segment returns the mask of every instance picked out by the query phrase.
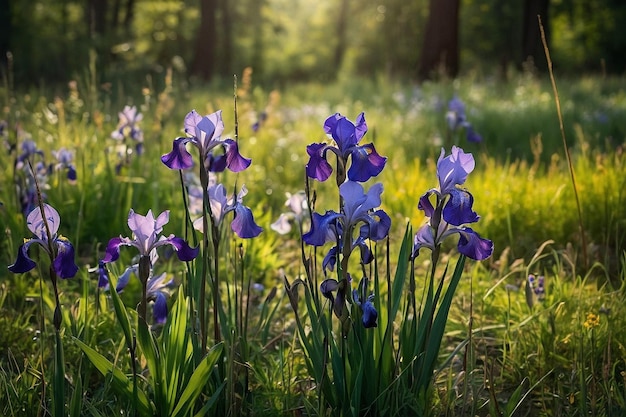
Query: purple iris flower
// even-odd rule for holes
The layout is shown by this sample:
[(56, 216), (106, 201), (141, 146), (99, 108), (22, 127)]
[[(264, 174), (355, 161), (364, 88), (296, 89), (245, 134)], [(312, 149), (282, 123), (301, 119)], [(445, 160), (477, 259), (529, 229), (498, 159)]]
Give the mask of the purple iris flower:
[(52, 261), (52, 268), (58, 277), (65, 279), (73, 277), (77, 273), (78, 269), (74, 261), (74, 249), (70, 241), (66, 238), (57, 234), (60, 223), (60, 217), (57, 211), (49, 205), (44, 203), (43, 208), (45, 219), (42, 216), (41, 207), (36, 207), (27, 215), (27, 225), (29, 230), (33, 233), (35, 237), (28, 239), (19, 247), (16, 261), (7, 268), (12, 272), (17, 273), (24, 273), (33, 269), (37, 264), (28, 256), (28, 250), (32, 244), (38, 244), (45, 250)]
[(454, 97), (448, 104), (448, 111), (446, 114), (446, 120), (450, 131), (455, 132), (462, 129), (465, 129), (467, 141), (477, 143), (482, 142), (482, 137), (477, 133), (474, 130), (471, 124), (467, 120), (465, 112), (465, 105), (458, 97)]
[[(231, 223), (231, 229), (241, 238), (253, 238), (259, 235), (263, 229), (255, 223), (251, 209), (243, 204), (243, 198), (247, 193), (247, 189), (243, 185), (236, 197), (228, 197), (225, 188), (222, 184), (214, 184), (209, 186), (208, 190), (208, 194), (211, 210), (211, 214), (216, 225), (219, 226), (223, 221), (227, 213), (234, 211), (234, 217)], [(194, 227), (203, 233), (203, 220), (200, 218), (194, 221)]]
[[(38, 149), (36, 144), (32, 139), (26, 139), (21, 142), (21, 154), (17, 157), (16, 164), (16, 168), (19, 169), (23, 168), (25, 165), (25, 161), (31, 158), (31, 156), (38, 155), (43, 158), (44, 154), (42, 150)], [(27, 136), (30, 137), (30, 135)]]
[(141, 154), (143, 141), (143, 132), (138, 124), (142, 121), (143, 117), (142, 113), (138, 112), (136, 106), (130, 106), (126, 105), (122, 111), (118, 113), (119, 120), (118, 127), (111, 134), (112, 139), (123, 140), (127, 138), (137, 142), (137, 150), (138, 154)]
[(383, 170), (387, 158), (381, 156), (377, 153), (373, 144), (359, 145), (359, 143), (367, 131), (364, 113), (359, 114), (355, 124), (337, 112), (325, 120), (324, 129), (329, 138), (333, 139), (336, 146), (320, 143), (314, 143), (307, 146), (307, 152), (309, 156), (309, 160), (306, 166), (306, 172), (309, 177), (322, 181), (326, 181), (332, 173), (332, 168), (327, 159), (327, 152), (330, 151), (336, 154), (338, 164), (337, 183), (341, 185), (345, 181), (348, 157), (351, 157), (351, 165), (347, 172), (348, 179), (352, 181), (364, 182), (371, 178), (376, 176)]
[(149, 257), (152, 250), (164, 245), (168, 245), (174, 248), (178, 257), (182, 261), (192, 261), (198, 254), (198, 248), (191, 248), (184, 239), (177, 237), (172, 234), (167, 237), (160, 235), (164, 225), (168, 223), (169, 219), (169, 210), (164, 211), (155, 219), (150, 209), (146, 216), (135, 213), (131, 208), (128, 218), (128, 225), (133, 234), (133, 238), (121, 237), (111, 238), (107, 246), (105, 256), (102, 261), (105, 263), (116, 261), (119, 257), (119, 248), (122, 246), (134, 246), (139, 250), (140, 256)]
[[(201, 160), (210, 172), (222, 172), (227, 168), (234, 172), (239, 172), (244, 170), (251, 164), (251, 160), (240, 155), (237, 142), (231, 139), (220, 139), (224, 129), (221, 110), (206, 116), (201, 117), (194, 109), (186, 115), (184, 124), (187, 137), (180, 137), (174, 140), (172, 151), (160, 157), (162, 161), (169, 169), (187, 169), (193, 166), (192, 155), (186, 150), (186, 144), (191, 143), (199, 149)], [(216, 149), (224, 153), (215, 153)]]
[(52, 151), (53, 155), (58, 161), (54, 168), (58, 170), (67, 170), (67, 178), (70, 183), (73, 184), (76, 182), (77, 177), (77, 173), (75, 167), (72, 162), (74, 157), (73, 152), (68, 150), (64, 148), (62, 148), (57, 151)]
[[(338, 188), (343, 201), (343, 208), (342, 213), (328, 211), (323, 215), (314, 212), (311, 230), (303, 235), (303, 239), (307, 244), (315, 246), (322, 246), (328, 242), (333, 242), (338, 244), (330, 250), (323, 261), (323, 269), (332, 269), (339, 251), (343, 246), (344, 239), (351, 239), (350, 252), (356, 247), (361, 248), (362, 263), (369, 263), (373, 259), (366, 243), (366, 239), (377, 241), (384, 239), (388, 234), (391, 224), (391, 218), (381, 209), (376, 208), (380, 206), (383, 187), (380, 183), (374, 184), (366, 194), (359, 182), (347, 181)], [(357, 238), (352, 241), (352, 232), (360, 223), (359, 234)], [(349, 256), (348, 252), (343, 256)]]
[(377, 327), (377, 322), (378, 314), (373, 304), (374, 294), (370, 294), (370, 295), (361, 299), (360, 295), (358, 290), (353, 290), (352, 298), (356, 305), (361, 309), (362, 315), (362, 323), (365, 328)]
[[(422, 246), (433, 250), (441, 244), (445, 238), (453, 234), (459, 234), (458, 248), (459, 252), (475, 260), (482, 260), (488, 258), (493, 252), (493, 242), (482, 237), (464, 224), (477, 222), (480, 216), (473, 211), (473, 195), (461, 187), (475, 167), (475, 162), (471, 153), (466, 153), (460, 148), (453, 146), (450, 155), (444, 157), (446, 151), (442, 149), (437, 165), (437, 174), (439, 182), (439, 188), (430, 190), (420, 197), (418, 208), (424, 211), (430, 221), (419, 229), (414, 238), (413, 259), (417, 256)], [(435, 204), (430, 200), (433, 195), (435, 196)]]

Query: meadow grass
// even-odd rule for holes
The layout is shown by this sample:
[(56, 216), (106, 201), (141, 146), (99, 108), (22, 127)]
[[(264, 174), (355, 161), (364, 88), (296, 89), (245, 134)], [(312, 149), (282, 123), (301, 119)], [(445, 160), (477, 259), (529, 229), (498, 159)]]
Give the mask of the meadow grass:
[[(238, 327), (227, 344), (237, 353), (228, 368), (230, 385), (223, 388), (235, 415), (315, 414), (316, 388), (298, 338), (296, 320), (283, 288), (283, 276), (301, 276), (303, 270), (296, 234), (280, 237), (268, 227), (283, 210), (285, 194), (304, 189), (307, 144), (324, 140), (323, 121), (336, 111), (353, 120), (363, 110), (366, 114), (370, 139), (380, 154), (388, 157), (386, 170), (375, 180), (384, 184), (383, 207), (393, 220), (389, 241), (390, 253), (398, 253), (408, 221), (415, 230), (426, 220), (417, 207), (419, 196), (436, 185), (435, 164), (446, 138), (445, 114), (448, 101), (456, 95), (465, 102), (467, 117), (484, 139), (478, 145), (456, 137), (463, 150), (474, 153), (476, 168), (466, 184), (475, 197), (475, 209), (482, 217), (476, 229), (494, 242), (494, 255), (486, 261), (468, 264), (453, 300), (441, 348), (429, 412), (441, 415), (618, 415), (626, 409), (624, 280), (626, 212), (624, 146), (626, 131), (626, 86), (623, 79), (580, 78), (559, 82), (565, 129), (581, 199), (588, 258), (583, 260), (577, 212), (549, 83), (525, 74), (506, 83), (470, 78), (415, 86), (380, 80), (347, 79), (333, 85), (298, 85), (274, 91), (262, 89), (246, 76), (238, 81), (236, 118), (232, 90), (187, 84), (175, 73), (155, 92), (149, 84), (130, 92), (86, 82), (71, 85), (54, 95), (47, 91), (1, 91), (9, 145), (16, 143), (18, 130), (29, 133), (50, 163), (52, 151), (63, 147), (74, 150), (78, 182), (70, 185), (61, 171), (50, 173), (45, 193), (62, 218), (62, 233), (75, 244), (80, 271), (76, 278), (61, 282), (68, 407), (73, 415), (110, 415), (130, 406), (112, 387), (112, 379), (98, 374), (74, 341), (89, 345), (126, 373), (132, 368), (123, 336), (106, 292), (96, 289), (97, 275), (87, 270), (96, 267), (111, 236), (128, 235), (126, 221), (130, 207), (139, 212), (171, 210), (167, 233), (188, 236), (178, 176), (158, 160), (181, 132), (184, 115), (194, 107), (202, 115), (222, 109), (228, 137), (237, 135), (241, 153), (254, 161), (248, 170), (225, 178), (226, 185), (248, 187), (247, 202), (264, 231), (258, 239), (242, 242), (230, 236), (221, 254), (223, 301), (237, 300), (225, 321)], [(40, 281), (41, 271), (16, 276), (0, 268), (0, 366), (2, 415), (33, 415), (39, 411), (43, 371), (52, 358), (52, 337), (46, 330), (44, 317), (51, 318), (54, 307), (51, 291)], [(10, 266), (27, 231), (13, 183), (23, 175), (14, 165), (19, 149), (8, 150), (0, 155), (0, 217), (6, 237), (0, 245), (0, 258)], [(120, 158), (112, 134), (124, 105), (136, 105), (143, 114), (144, 154)], [(314, 182), (317, 208), (337, 202), (330, 184)], [(545, 276), (545, 296), (539, 301), (527, 284), (528, 274)], [(141, 288), (133, 280), (120, 296), (132, 312)], [(178, 284), (185, 282), (185, 268), (167, 260), (167, 267)], [(422, 255), (416, 259), (418, 278), (428, 270), (428, 258)], [(450, 246), (442, 258), (453, 265), (457, 258)], [(380, 276), (397, 268), (380, 260)], [(121, 260), (130, 264), (131, 254), (122, 253)], [(418, 279), (418, 292), (427, 284)], [(257, 294), (251, 284), (262, 284)]]

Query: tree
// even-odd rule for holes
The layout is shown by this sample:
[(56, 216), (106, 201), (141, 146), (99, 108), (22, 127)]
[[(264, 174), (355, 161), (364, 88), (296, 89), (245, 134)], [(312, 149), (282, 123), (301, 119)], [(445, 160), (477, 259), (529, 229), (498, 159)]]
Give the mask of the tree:
[(196, 39), (194, 59), (191, 70), (192, 74), (206, 81), (210, 80), (215, 74), (215, 62), (217, 54), (217, 31), (216, 29), (218, 0), (200, 0), (200, 23)]
[(541, 16), (542, 24), (546, 33), (546, 38), (549, 39), (549, 22), (548, 18), (549, 0), (524, 0), (523, 24), (522, 45), (522, 62), (525, 63), (531, 60), (533, 64), (537, 69), (544, 70), (548, 67), (542, 43), (538, 20), (537, 16)]
[(432, 77), (436, 72), (441, 71), (446, 75), (452, 77), (457, 76), (459, 69), (459, 14), (460, 0), (430, 0), (429, 7), (429, 15), (423, 40), (423, 44), (418, 65), (417, 75), (419, 79), (427, 79)]

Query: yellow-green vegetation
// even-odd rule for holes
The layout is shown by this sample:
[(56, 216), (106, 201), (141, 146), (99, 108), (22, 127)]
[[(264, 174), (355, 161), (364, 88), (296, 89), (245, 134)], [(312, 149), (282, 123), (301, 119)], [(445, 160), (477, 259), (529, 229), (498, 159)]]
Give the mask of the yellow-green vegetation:
[[(237, 78), (236, 113), (232, 87), (190, 86), (169, 71), (156, 91), (149, 79), (134, 91), (119, 91), (115, 85), (99, 86), (84, 80), (71, 84), (61, 92), (0, 90), (5, 148), (0, 153), (0, 223), (6, 236), (0, 242), (2, 265), (14, 264), (18, 246), (28, 234), (20, 194), (24, 170), (18, 163), (22, 142), (31, 137), (51, 168), (43, 192), (62, 217), (60, 232), (75, 244), (79, 272), (75, 279), (60, 281), (66, 366), (67, 406), (72, 415), (113, 415), (133, 405), (113, 388), (112, 376), (103, 377), (85, 357), (79, 345), (90, 347), (130, 376), (132, 363), (108, 293), (98, 287), (97, 265), (110, 238), (128, 234), (126, 221), (131, 207), (138, 213), (171, 211), (166, 233), (191, 237), (182, 203), (179, 173), (167, 169), (159, 159), (182, 133), (184, 116), (194, 108), (201, 116), (222, 109), (226, 129), (223, 136), (238, 139), (240, 152), (253, 160), (249, 169), (224, 178), (229, 188), (247, 186), (246, 202), (264, 232), (255, 240), (243, 241), (230, 233), (220, 255), (221, 293), (225, 305), (237, 299), (225, 320), (237, 330), (224, 335), (225, 348), (239, 353), (226, 366), (228, 383), (210, 380), (211, 392), (193, 392), (208, 405), (211, 393), (225, 393), (230, 413), (245, 415), (314, 414), (325, 411), (315, 404), (317, 391), (303, 355), (292, 306), (285, 295), (283, 276), (301, 277), (303, 273), (297, 232), (280, 237), (270, 227), (284, 209), (285, 194), (305, 189), (306, 144), (324, 141), (323, 121), (336, 111), (352, 120), (365, 111), (369, 131), (367, 137), (388, 160), (384, 173), (368, 183), (383, 183), (382, 206), (392, 219), (389, 243), (391, 265), (385, 264), (384, 243), (376, 245), (381, 279), (389, 268), (393, 273), (407, 223), (417, 230), (426, 220), (417, 206), (420, 195), (437, 185), (436, 164), (442, 146), (454, 143), (473, 154), (477, 165), (465, 186), (471, 190), (480, 219), (474, 228), (494, 242), (494, 256), (482, 262), (467, 262), (452, 304), (434, 376), (436, 383), (427, 407), (435, 415), (620, 415), (626, 411), (626, 272), (626, 155), (626, 82), (621, 78), (559, 80), (565, 134), (571, 153), (582, 214), (581, 225), (549, 83), (526, 74), (505, 83), (468, 78), (417, 85), (396, 84), (386, 80), (349, 79), (330, 85), (296, 85), (268, 92), (255, 85), (250, 71)], [(50, 323), (54, 309), (53, 293), (42, 278), (44, 267), (17, 276), (0, 267), (0, 392), (0, 415), (35, 415), (46, 394), (42, 382), (51, 380), (52, 337)], [(143, 115), (143, 153), (111, 137), (124, 105), (136, 106)], [(455, 96), (464, 101), (468, 120), (482, 137), (482, 143), (468, 143), (463, 134), (447, 138), (445, 117), (448, 103)], [(64, 148), (73, 151), (77, 182), (68, 182), (64, 170), (56, 170), (52, 152)], [(319, 211), (336, 201), (333, 184), (310, 181)], [(133, 280), (121, 296), (133, 321), (139, 284)], [(421, 254), (416, 260), (417, 294), (424, 288), (429, 257)], [(185, 284), (185, 267), (165, 259), (175, 284)], [(543, 276), (544, 292), (540, 297), (528, 283), (528, 275)], [(451, 245), (441, 258), (452, 268), (458, 256)], [(111, 268), (117, 276), (124, 270), (121, 266)], [(130, 255), (122, 253), (122, 260), (130, 264)], [(403, 410), (399, 396), (396, 410)], [(143, 370), (150, 365), (138, 360)]]

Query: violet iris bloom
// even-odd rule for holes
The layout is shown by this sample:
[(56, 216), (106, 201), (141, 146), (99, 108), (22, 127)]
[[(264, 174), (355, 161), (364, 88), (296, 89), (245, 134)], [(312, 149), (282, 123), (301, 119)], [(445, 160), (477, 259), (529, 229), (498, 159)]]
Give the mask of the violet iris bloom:
[(33, 233), (35, 237), (28, 239), (19, 247), (16, 261), (7, 268), (12, 272), (17, 273), (24, 273), (33, 269), (37, 264), (28, 256), (28, 250), (32, 244), (38, 244), (45, 250), (52, 261), (52, 268), (58, 277), (65, 279), (73, 277), (77, 273), (78, 269), (74, 261), (74, 248), (67, 238), (57, 234), (60, 223), (60, 217), (57, 211), (49, 205), (44, 203), (43, 208), (45, 219), (42, 217), (41, 208), (37, 206), (27, 215), (27, 225), (29, 230)]
[[(147, 301), (154, 301), (153, 310), (154, 323), (162, 324), (166, 322), (168, 312), (167, 303), (167, 298), (169, 295), (169, 288), (173, 286), (174, 280), (172, 279), (166, 280), (167, 276), (166, 271), (157, 276), (151, 274), (147, 281), (146, 290)], [(135, 264), (134, 266), (128, 267), (120, 277), (116, 289), (118, 293), (122, 292), (127, 285), (132, 274), (138, 276), (139, 264)]]
[[(251, 160), (243, 157), (239, 154), (237, 142), (231, 139), (220, 139), (224, 129), (221, 110), (206, 116), (202, 118), (194, 109), (186, 115), (184, 122), (186, 137), (180, 137), (174, 140), (172, 151), (160, 157), (162, 161), (169, 169), (187, 169), (193, 166), (192, 155), (186, 150), (186, 144), (190, 143), (197, 147), (200, 153), (201, 159), (210, 172), (222, 172), (227, 168), (236, 173), (244, 170), (250, 165)], [(214, 150), (222, 150), (223, 154), (215, 154)]]
[(354, 290), (352, 295), (354, 303), (362, 310), (362, 323), (365, 328), (377, 327), (377, 322), (378, 314), (373, 304), (374, 294), (371, 294), (362, 300), (359, 295), (359, 291)]
[(131, 139), (140, 143), (143, 142), (143, 132), (139, 126), (139, 122), (141, 122), (143, 118), (142, 113), (138, 112), (136, 106), (130, 106), (126, 105), (122, 111), (118, 113), (119, 120), (117, 129), (111, 133), (111, 138), (118, 140), (122, 140), (126, 138)]
[[(253, 238), (259, 235), (263, 229), (255, 223), (252, 212), (249, 207), (242, 204), (243, 198), (247, 193), (247, 189), (244, 185), (236, 197), (236, 198), (227, 196), (225, 188), (222, 184), (215, 184), (208, 187), (208, 194), (211, 210), (211, 214), (216, 225), (219, 226), (223, 221), (227, 213), (234, 211), (234, 217), (231, 223), (231, 229), (241, 238)], [(203, 233), (203, 219), (200, 218), (194, 221), (194, 227)]]
[(474, 130), (471, 124), (467, 120), (465, 112), (465, 105), (458, 97), (454, 97), (448, 104), (448, 111), (446, 114), (446, 121), (451, 132), (455, 132), (462, 129), (465, 129), (466, 135), (466, 139), (470, 142), (478, 143), (482, 141), (482, 137), (477, 133)]
[(279, 217), (270, 227), (279, 234), (288, 234), (291, 230), (290, 220), (294, 221), (301, 226), (305, 218), (308, 217), (309, 210), (306, 195), (304, 191), (299, 191), (293, 195), (287, 192), (287, 200), (285, 204), (290, 210), (284, 213), (281, 213)]
[(77, 177), (77, 173), (75, 167), (72, 162), (74, 157), (73, 152), (68, 150), (64, 148), (62, 148), (57, 151), (53, 151), (53, 156), (57, 159), (58, 163), (56, 164), (55, 169), (59, 170), (63, 169), (67, 170), (67, 178), (70, 183), (73, 184), (76, 182)]
[[(380, 206), (383, 187), (380, 183), (374, 184), (366, 194), (359, 182), (347, 181), (338, 188), (343, 201), (343, 213), (328, 211), (323, 215), (313, 212), (313, 223), (310, 231), (303, 235), (303, 239), (308, 245), (321, 246), (329, 242), (337, 243), (328, 253), (323, 262), (324, 269), (332, 269), (340, 250), (344, 249), (344, 239), (351, 239), (348, 251), (351, 252), (357, 245), (361, 250), (362, 263), (369, 263), (372, 259), (371, 252), (366, 243), (367, 239), (378, 241), (384, 239), (388, 234), (391, 224), (391, 218), (381, 209), (376, 208)], [(357, 238), (352, 240), (352, 232), (360, 223), (359, 234)], [(343, 256), (349, 256), (349, 253), (344, 253)]]
[(359, 145), (359, 143), (368, 130), (363, 112), (356, 118), (356, 125), (341, 114), (337, 113), (325, 119), (324, 128), (327, 135), (334, 140), (336, 146), (319, 143), (314, 143), (307, 146), (307, 152), (310, 158), (306, 166), (306, 172), (309, 177), (322, 181), (326, 181), (332, 173), (332, 168), (327, 159), (327, 152), (330, 151), (336, 154), (338, 164), (337, 183), (341, 184), (345, 181), (348, 156), (352, 159), (347, 174), (348, 179), (352, 181), (364, 182), (371, 178), (376, 176), (383, 170), (387, 158), (379, 155), (376, 151), (373, 144)]
[[(459, 234), (458, 248), (459, 252), (475, 260), (482, 260), (487, 258), (493, 253), (493, 244), (491, 240), (485, 239), (464, 224), (477, 222), (480, 216), (474, 212), (472, 207), (474, 200), (470, 192), (459, 187), (464, 184), (469, 174), (473, 171), (475, 164), (472, 154), (466, 153), (460, 148), (453, 146), (450, 155), (444, 157), (446, 151), (442, 149), (437, 165), (437, 174), (439, 182), (439, 188), (430, 190), (420, 197), (418, 208), (424, 211), (429, 218), (429, 222), (419, 229), (414, 238), (413, 259), (417, 256), (422, 246), (433, 250), (441, 244), (445, 238), (453, 234)], [(431, 200), (431, 196), (435, 196), (435, 205)]]
[(173, 247), (178, 257), (182, 261), (191, 261), (198, 255), (198, 248), (192, 248), (181, 238), (177, 237), (172, 234), (167, 237), (160, 236), (164, 225), (168, 223), (169, 219), (169, 210), (164, 211), (155, 219), (150, 209), (146, 216), (135, 213), (131, 208), (128, 218), (128, 225), (133, 235), (132, 239), (127, 237), (118, 237), (110, 239), (106, 249), (105, 257), (101, 260), (105, 263), (116, 261), (119, 257), (119, 248), (122, 246), (134, 246), (139, 250), (140, 256), (149, 257), (152, 250), (165, 245), (169, 245)]

